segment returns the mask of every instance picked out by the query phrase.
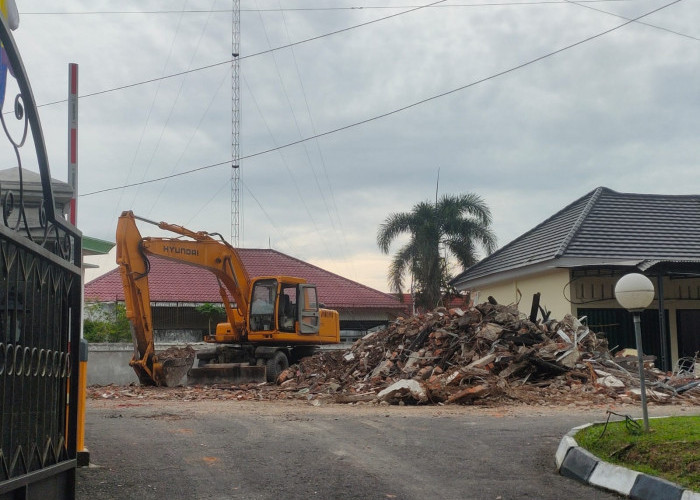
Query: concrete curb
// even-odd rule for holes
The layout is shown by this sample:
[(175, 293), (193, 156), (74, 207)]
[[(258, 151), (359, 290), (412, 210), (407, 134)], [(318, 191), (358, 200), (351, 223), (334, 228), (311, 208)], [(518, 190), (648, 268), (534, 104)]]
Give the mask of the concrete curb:
[(685, 489), (678, 485), (669, 481), (608, 463), (600, 459), (578, 445), (574, 437), (578, 431), (593, 424), (586, 424), (571, 429), (561, 440), (555, 456), (556, 467), (560, 474), (590, 485), (621, 494), (636, 500), (700, 500), (700, 493)]

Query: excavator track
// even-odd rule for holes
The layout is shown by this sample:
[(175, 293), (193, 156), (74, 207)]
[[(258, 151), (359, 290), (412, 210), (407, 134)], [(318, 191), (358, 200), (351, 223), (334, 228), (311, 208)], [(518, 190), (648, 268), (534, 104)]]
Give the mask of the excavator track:
[(187, 385), (233, 384), (234, 385), (252, 383), (262, 383), (266, 382), (266, 367), (251, 365), (244, 363), (214, 363), (199, 367), (193, 368), (188, 372)]

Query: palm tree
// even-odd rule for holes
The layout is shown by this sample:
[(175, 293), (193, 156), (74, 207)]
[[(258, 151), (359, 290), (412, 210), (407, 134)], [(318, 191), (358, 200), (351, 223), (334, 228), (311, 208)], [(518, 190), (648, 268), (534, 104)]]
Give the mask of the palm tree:
[(491, 221), (490, 210), (480, 196), (470, 193), (461, 195), (445, 195), (434, 204), (427, 202), (417, 203), (410, 212), (390, 214), (380, 226), (377, 235), (377, 244), (383, 253), (388, 254), (391, 243), (400, 235), (407, 232), (410, 236), (409, 242), (397, 251), (393, 258), (389, 270), (388, 277), (391, 290), (402, 294), (404, 276), (409, 273), (419, 291), (417, 303), (430, 308), (436, 307), (441, 296), (441, 288), (449, 280), (446, 259), (439, 254), (442, 247), (465, 269), (477, 262), (477, 247), (481, 247), (489, 254), (496, 248), (496, 239), (490, 227)]

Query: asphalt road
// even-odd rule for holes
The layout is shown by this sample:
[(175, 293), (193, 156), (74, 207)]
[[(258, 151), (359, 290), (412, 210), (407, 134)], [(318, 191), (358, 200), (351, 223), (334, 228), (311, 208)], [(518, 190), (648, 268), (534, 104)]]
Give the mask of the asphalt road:
[(586, 411), (579, 409), (487, 409), (456, 407), (390, 407), (337, 405), (316, 407), (300, 403), (235, 402), (92, 402), (87, 413), (86, 442), (91, 454), (91, 467), (78, 470), (78, 499), (310, 499), (545, 499), (611, 499), (620, 497), (557, 475), (554, 465), (554, 455), (560, 439), (572, 426), (606, 417), (604, 410)]

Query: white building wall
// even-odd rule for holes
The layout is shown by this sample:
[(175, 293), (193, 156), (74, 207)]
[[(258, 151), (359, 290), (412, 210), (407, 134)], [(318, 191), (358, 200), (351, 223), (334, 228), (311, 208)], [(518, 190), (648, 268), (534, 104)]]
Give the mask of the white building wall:
[(83, 260), (85, 264), (96, 267), (86, 267), (83, 272), (85, 272), (84, 283), (88, 283), (93, 280), (117, 267), (116, 260), (116, 245), (108, 254), (100, 255), (94, 255), (84, 256)]
[(551, 317), (559, 319), (572, 312), (572, 307), (569, 301), (569, 271), (565, 269), (553, 269), (528, 276), (504, 281), (484, 286), (471, 292), (475, 303), (485, 302), (489, 296), (493, 296), (500, 304), (517, 304), (520, 311), (529, 315), (534, 293), (540, 293), (540, 305), (551, 313)]

